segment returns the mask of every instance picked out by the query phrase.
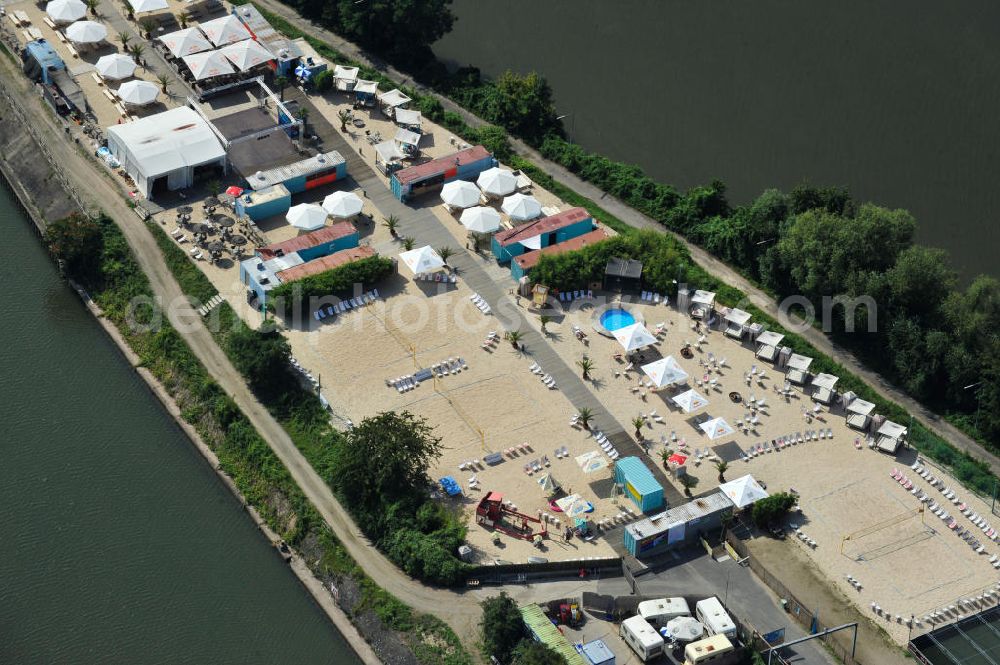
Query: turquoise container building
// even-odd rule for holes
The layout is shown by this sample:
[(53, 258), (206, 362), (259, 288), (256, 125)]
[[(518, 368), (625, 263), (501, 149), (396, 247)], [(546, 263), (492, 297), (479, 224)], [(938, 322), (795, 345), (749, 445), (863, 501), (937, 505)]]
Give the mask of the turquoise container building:
[(636, 457), (627, 457), (618, 460), (615, 465), (614, 476), (615, 483), (622, 487), (624, 495), (633, 501), (640, 510), (645, 513), (661, 509), (664, 505), (663, 488), (655, 479), (647, 467)]
[(491, 243), (492, 253), (499, 263), (507, 264), (515, 257), (534, 250), (539, 250), (577, 237), (592, 232), (596, 227), (593, 219), (585, 209), (577, 207), (512, 228), (494, 234)]

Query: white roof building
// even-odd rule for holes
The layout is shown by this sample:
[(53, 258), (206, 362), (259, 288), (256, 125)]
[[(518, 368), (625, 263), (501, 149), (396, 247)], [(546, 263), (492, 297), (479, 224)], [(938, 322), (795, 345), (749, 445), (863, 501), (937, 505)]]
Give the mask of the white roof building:
[(151, 198), (157, 185), (165, 180), (166, 189), (176, 190), (193, 186), (196, 168), (211, 165), (226, 169), (226, 151), (208, 124), (198, 113), (187, 107), (179, 107), (125, 124), (113, 125), (106, 129), (109, 151), (123, 166), (146, 198)]

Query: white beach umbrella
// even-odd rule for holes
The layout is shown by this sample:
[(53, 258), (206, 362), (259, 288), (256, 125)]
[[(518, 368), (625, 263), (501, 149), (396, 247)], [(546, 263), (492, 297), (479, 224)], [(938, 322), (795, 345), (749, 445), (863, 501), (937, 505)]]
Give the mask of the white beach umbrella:
[(645, 327), (642, 323), (636, 323), (616, 330), (612, 332), (617, 341), (621, 344), (626, 351), (629, 352), (654, 344), (657, 340)]
[(703, 407), (709, 405), (709, 400), (694, 389), (690, 389), (673, 397), (672, 401), (686, 413), (690, 413)]
[(245, 71), (274, 59), (274, 55), (256, 41), (248, 39), (228, 45), (218, 51), (229, 59), (238, 70)]
[(734, 480), (719, 485), (719, 489), (733, 502), (736, 507), (741, 509), (758, 501), (769, 496), (760, 484), (750, 474)]
[(119, 80), (127, 78), (133, 75), (137, 65), (133, 58), (121, 53), (116, 53), (103, 56), (96, 61), (95, 67), (98, 72), (103, 78), (113, 80)]
[(287, 221), (293, 226), (305, 231), (313, 231), (324, 227), (327, 216), (326, 211), (320, 206), (315, 204), (303, 203), (290, 208), (286, 216)]
[(436, 251), (429, 246), (419, 248), (401, 253), (399, 257), (407, 266), (412, 273), (416, 274), (438, 270), (444, 266), (444, 261)]
[(322, 206), (332, 217), (344, 219), (352, 217), (360, 213), (363, 208), (363, 200), (352, 192), (338, 191), (325, 197)]
[(499, 213), (492, 208), (480, 206), (465, 209), (460, 218), (461, 222), (468, 230), (479, 233), (490, 233), (499, 229), (501, 221)]
[(230, 14), (198, 25), (199, 28), (211, 42), (217, 46), (222, 46), (249, 39), (251, 36), (249, 32), (238, 18)]
[(508, 215), (513, 219), (523, 221), (534, 219), (541, 215), (541, 205), (534, 197), (525, 195), (520, 193), (516, 193), (505, 198), (501, 207), (502, 211)]
[(53, 0), (47, 3), (45, 10), (49, 17), (56, 23), (70, 23), (81, 19), (87, 14), (87, 8), (85, 4), (79, 0)]
[(477, 184), (483, 192), (493, 196), (505, 196), (515, 192), (517, 180), (511, 171), (494, 167), (481, 172), (477, 179)]
[(96, 43), (104, 40), (107, 36), (107, 29), (103, 24), (87, 20), (82, 20), (71, 24), (66, 28), (65, 33), (66, 37), (72, 42), (82, 44), (87, 44)]
[(117, 93), (124, 104), (134, 106), (144, 106), (153, 103), (157, 98), (160, 92), (159, 88), (156, 84), (142, 80), (133, 80), (125, 83), (120, 86)]
[(450, 206), (461, 208), (468, 208), (475, 205), (479, 202), (481, 194), (480, 190), (471, 182), (462, 180), (455, 180), (444, 185), (441, 192), (440, 196), (443, 201)]
[(127, 0), (132, 8), (134, 13), (138, 14), (159, 11), (169, 8), (166, 0)]
[(607, 468), (608, 464), (605, 457), (595, 450), (576, 457), (575, 460), (585, 475), (602, 469)]
[(715, 440), (732, 434), (735, 430), (722, 418), (715, 418), (699, 424), (700, 429), (706, 434), (710, 440)]
[(667, 357), (642, 366), (642, 369), (653, 382), (657, 388), (659, 388), (686, 380), (689, 376), (679, 365), (674, 356), (667, 356)]
[(691, 642), (701, 639), (704, 632), (704, 626), (694, 617), (677, 617), (667, 622), (666, 629), (669, 635), (676, 641)]
[(541, 488), (547, 493), (552, 493), (558, 490), (561, 487), (550, 472), (538, 478), (537, 481)]
[(196, 80), (201, 80), (222, 75), (235, 73), (235, 70), (227, 58), (217, 51), (204, 51), (182, 57), (184, 62), (191, 71)]
[(213, 48), (212, 44), (208, 40), (200, 31), (195, 28), (187, 28), (167, 34), (158, 38), (168, 49), (172, 55), (179, 58), (196, 53), (206, 51)]

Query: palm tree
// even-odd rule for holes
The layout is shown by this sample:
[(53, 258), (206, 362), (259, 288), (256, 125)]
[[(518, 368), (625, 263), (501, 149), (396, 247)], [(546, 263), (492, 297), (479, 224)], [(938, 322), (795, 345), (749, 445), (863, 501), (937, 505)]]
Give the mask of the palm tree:
[(594, 369), (594, 363), (592, 359), (588, 357), (584, 357), (580, 360), (576, 362), (577, 366), (582, 370), (582, 376), (583, 380), (589, 380), (589, 372)]
[(117, 37), (123, 48), (124, 49), (128, 49), (128, 45), (131, 40), (131, 35), (124, 31), (118, 33)]
[(126, 19), (130, 20), (134, 19), (134, 10), (128, 0), (121, 0), (122, 5), (126, 15)]
[(153, 31), (157, 28), (157, 22), (150, 18), (145, 18), (138, 22), (146, 39), (150, 39)]
[(552, 317), (548, 315), (541, 315), (539, 319), (541, 326), (541, 331), (547, 334), (546, 325), (552, 321)]
[(383, 224), (389, 231), (392, 238), (398, 238), (398, 228), (400, 220), (397, 216), (393, 215), (388, 216), (383, 218)]
[(99, 0), (84, 0), (84, 3), (88, 10), (91, 15), (97, 16), (97, 8), (99, 4)]
[(718, 472), (718, 480), (720, 483), (725, 481), (724, 475), (729, 466), (728, 462), (723, 460), (716, 463), (715, 467)]
[(308, 120), (309, 112), (307, 108), (303, 107), (296, 112), (296, 116), (301, 120), (302, 124), (302, 131), (303, 135), (308, 134)]
[(665, 448), (660, 451), (660, 455), (661, 461), (664, 467), (667, 468), (669, 463), (669, 459), (673, 452), (670, 448)]
[(594, 417), (593, 410), (587, 407), (579, 409), (577, 416), (578, 421), (585, 430), (590, 430), (590, 425)]
[(409, 251), (413, 249), (415, 244), (415, 238), (407, 236), (402, 239), (403, 247), (405, 251)]
[(274, 79), (274, 84), (279, 90), (280, 101), (284, 101), (283, 94), (285, 89), (289, 83), (289, 79), (285, 76), (281, 75), (277, 75)]
[(646, 423), (645, 419), (641, 416), (635, 416), (631, 421), (631, 423), (635, 429), (635, 436), (638, 440), (642, 438), (642, 434), (641, 430)]
[(448, 266), (448, 258), (454, 255), (454, 249), (449, 246), (442, 246), (436, 250), (438, 254), (442, 259), (445, 266)]
[(186, 11), (182, 11), (177, 14), (177, 19), (179, 24), (182, 29), (186, 29), (188, 26), (189, 16)]
[(523, 334), (517, 330), (509, 331), (506, 336), (508, 340), (511, 344), (514, 349), (520, 349), (519, 342), (523, 338)]
[(697, 479), (689, 475), (685, 474), (685, 475), (680, 476), (679, 481), (684, 488), (684, 492), (686, 496), (691, 497), (691, 488), (697, 484)]
[(341, 131), (346, 133), (347, 129), (347, 122), (351, 119), (352, 115), (350, 111), (346, 109), (342, 109), (338, 111), (337, 116), (340, 121), (341, 125)]
[(136, 43), (125, 49), (126, 51), (130, 53), (137, 63), (141, 62), (142, 56), (145, 50), (145, 46), (141, 43)]
[(168, 86), (171, 81), (170, 77), (163, 73), (159, 73), (156, 77), (161, 86), (162, 92), (167, 93), (168, 91)]

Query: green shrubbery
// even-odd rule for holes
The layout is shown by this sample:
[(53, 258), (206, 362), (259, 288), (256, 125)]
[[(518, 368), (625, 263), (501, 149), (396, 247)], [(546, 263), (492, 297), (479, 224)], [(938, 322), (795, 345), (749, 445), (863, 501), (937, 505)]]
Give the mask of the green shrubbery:
[(268, 304), (271, 309), (279, 308), (283, 315), (290, 316), (294, 312), (310, 312), (310, 300), (330, 296), (351, 296), (356, 285), (360, 285), (363, 290), (373, 285), (394, 272), (394, 265), (391, 259), (378, 256), (373, 256), (348, 263), (318, 274), (311, 275), (299, 280), (280, 285), (271, 291), (269, 295)]
[(500, 595), (491, 597), (481, 602), (483, 614), (480, 624), (482, 639), (482, 653), (487, 658), (494, 658), (502, 665), (558, 665), (566, 663), (564, 657), (550, 648), (528, 636), (519, 610), (514, 600), (503, 591)]
[(781, 493), (773, 494), (754, 503), (751, 514), (752, 519), (755, 525), (762, 528), (767, 527), (784, 517), (797, 501), (794, 495), (783, 492)]

